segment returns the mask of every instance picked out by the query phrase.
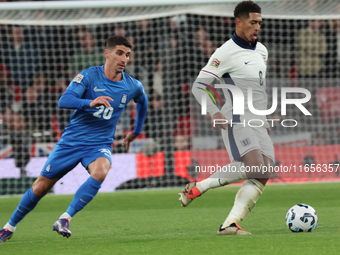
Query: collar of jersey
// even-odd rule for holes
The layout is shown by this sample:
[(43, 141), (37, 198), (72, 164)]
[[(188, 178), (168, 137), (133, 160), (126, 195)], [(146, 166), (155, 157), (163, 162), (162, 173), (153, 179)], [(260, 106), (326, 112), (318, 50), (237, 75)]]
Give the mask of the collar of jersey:
[(257, 40), (251, 45), (245, 40), (240, 37), (236, 35), (236, 31), (233, 35), (232, 40), (239, 46), (245, 49), (249, 49), (254, 50), (256, 49)]

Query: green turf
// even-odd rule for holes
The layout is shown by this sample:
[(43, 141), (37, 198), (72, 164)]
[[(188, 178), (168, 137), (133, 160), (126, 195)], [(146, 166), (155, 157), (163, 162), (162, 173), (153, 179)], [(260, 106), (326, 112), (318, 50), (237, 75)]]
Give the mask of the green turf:
[[(99, 194), (90, 204), (73, 219), (70, 225), (72, 235), (68, 240), (52, 231), (52, 224), (67, 207), (73, 196), (47, 196), (38, 205), (18, 226), (12, 239), (0, 244), (0, 254), (117, 254), (275, 254), (340, 254), (340, 220), (339, 205), (340, 183), (268, 186), (253, 211), (240, 225), (246, 230), (253, 233), (249, 236), (217, 236), (216, 232), (219, 226), (224, 220), (232, 206), (238, 187), (229, 187), (212, 190), (196, 200), (187, 208), (180, 207), (177, 194), (179, 190), (171, 190), (120, 192), (105, 194)], [(319, 216), (319, 225), (313, 233), (293, 233), (288, 230), (285, 224), (285, 215), (289, 208), (298, 203), (306, 203), (312, 205), (316, 210)], [(0, 223), (4, 224), (8, 219), (19, 201), (18, 197), (0, 198)]]

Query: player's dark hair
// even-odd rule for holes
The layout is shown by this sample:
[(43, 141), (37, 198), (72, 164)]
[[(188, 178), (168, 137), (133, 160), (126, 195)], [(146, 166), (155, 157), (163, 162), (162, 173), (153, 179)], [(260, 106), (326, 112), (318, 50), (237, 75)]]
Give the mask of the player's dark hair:
[(251, 1), (245, 1), (241, 2), (235, 7), (234, 14), (235, 19), (238, 18), (249, 18), (249, 13), (261, 13), (261, 7), (257, 4)]
[(108, 49), (112, 49), (118, 45), (123, 45), (131, 49), (132, 47), (132, 45), (126, 37), (122, 36), (113, 36), (109, 38), (108, 39), (106, 43), (106, 48)]

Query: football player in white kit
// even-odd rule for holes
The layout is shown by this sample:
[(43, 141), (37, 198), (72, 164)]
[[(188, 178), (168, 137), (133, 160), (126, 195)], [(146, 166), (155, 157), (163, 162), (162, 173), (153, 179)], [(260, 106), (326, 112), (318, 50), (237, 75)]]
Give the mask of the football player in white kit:
[[(220, 83), (231, 83), (241, 89), (244, 95), (244, 115), (234, 115), (232, 110), (233, 96), (227, 89), (223, 89), (226, 102), (220, 111), (208, 96), (206, 108), (212, 120), (225, 119), (228, 123), (213, 127), (220, 130), (231, 161), (231, 163), (224, 167), (225, 172), (217, 172), (207, 179), (200, 182), (187, 184), (185, 188), (179, 195), (183, 207), (187, 206), (194, 199), (210, 189), (244, 181), (235, 198), (234, 205), (226, 219), (217, 232), (218, 235), (228, 235), (251, 234), (241, 228), (238, 223), (244, 219), (254, 207), (263, 191), (270, 174), (268, 166), (274, 166), (274, 147), (269, 135), (270, 130), (266, 117), (253, 114), (249, 109), (247, 104), (248, 88), (252, 88), (253, 102), (254, 108), (258, 110), (267, 110), (267, 99), (265, 79), (268, 53), (266, 47), (256, 40), (262, 23), (261, 8), (255, 3), (251, 1), (243, 1), (235, 7), (234, 13), (236, 25), (236, 31), (231, 39), (226, 42), (214, 52), (206, 66), (202, 69), (193, 86), (192, 92), (199, 103), (201, 103), (203, 91), (208, 86)], [(249, 127), (248, 122), (255, 119), (259, 122), (253, 122)], [(234, 169), (228, 172), (227, 169)], [(226, 82), (225, 78), (230, 78)], [(260, 127), (250, 127), (255, 125)]]

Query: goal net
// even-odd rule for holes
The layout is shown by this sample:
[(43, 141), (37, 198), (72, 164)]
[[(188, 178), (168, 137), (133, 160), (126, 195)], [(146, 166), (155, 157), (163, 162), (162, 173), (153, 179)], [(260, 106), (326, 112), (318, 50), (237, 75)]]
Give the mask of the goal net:
[[(61, 136), (73, 111), (58, 108), (58, 100), (74, 77), (81, 71), (91, 66), (105, 64), (103, 52), (107, 38), (113, 35), (126, 36), (133, 45), (132, 54), (125, 72), (142, 82), (149, 99), (149, 108), (142, 134), (133, 143), (127, 155), (121, 143), (123, 138), (134, 127), (136, 116), (136, 106), (132, 101), (128, 104), (117, 127), (113, 149), (112, 168), (100, 191), (106, 192), (123, 189), (182, 186), (190, 181), (197, 181), (209, 177), (216, 167), (226, 165), (230, 161), (220, 134), (212, 129), (208, 117), (201, 114), (201, 108), (191, 94), (192, 83), (215, 49), (231, 38), (235, 30), (233, 11), (238, 1), (189, 1), (149, 1), (69, 1), (0, 3), (0, 103), (0, 194), (18, 194), (24, 192), (39, 174), (48, 156)], [(256, 1), (262, 8), (263, 23), (258, 40), (268, 48), (267, 75), (268, 110), (272, 102), (277, 87), (279, 107), (267, 117), (274, 120), (271, 135), (275, 148), (275, 163), (277, 167), (270, 182), (339, 181), (340, 134), (340, 5), (338, 1), (274, 1)], [(284, 88), (304, 88), (311, 92), (311, 99), (304, 105), (313, 115), (307, 117), (296, 105), (287, 105), (287, 115), (281, 115), (282, 90)], [(56, 183), (53, 192), (57, 194), (73, 193), (88, 177), (88, 173), (80, 165)], [(288, 99), (302, 99), (304, 94), (296, 92), (286, 94)], [(221, 106), (216, 98), (217, 107)]]

